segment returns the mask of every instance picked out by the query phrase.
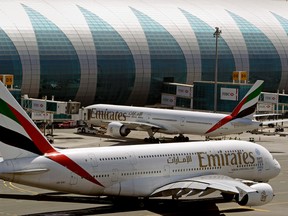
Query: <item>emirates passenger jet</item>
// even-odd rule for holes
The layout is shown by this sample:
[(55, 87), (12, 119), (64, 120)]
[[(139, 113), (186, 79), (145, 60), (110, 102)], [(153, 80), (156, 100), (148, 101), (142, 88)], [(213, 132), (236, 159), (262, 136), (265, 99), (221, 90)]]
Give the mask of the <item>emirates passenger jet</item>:
[(273, 188), (266, 182), (280, 173), (280, 166), (267, 149), (257, 144), (243, 141), (215, 141), (184, 143), (154, 144), (135, 146), (98, 147), (90, 148), (66, 149), (56, 149), (51, 145), (2, 83), (0, 83), (0, 150), (3, 160), (0, 164), (0, 179), (26, 185), (63, 192), (95, 196), (101, 195), (122, 197), (122, 196), (146, 198), (168, 196), (175, 198), (194, 196), (200, 199), (215, 191), (220, 191), (225, 199), (230, 200), (234, 199), (241, 205), (262, 205), (271, 201), (273, 197)]
[(236, 107), (231, 114), (226, 114), (203, 112), (176, 110), (161, 109), (142, 107), (125, 106), (102, 104), (97, 104), (86, 107), (88, 111), (88, 124), (107, 128), (107, 134), (113, 137), (124, 137), (128, 135), (131, 130), (138, 130), (147, 131), (150, 137), (145, 141), (155, 141), (154, 133), (159, 132), (167, 134), (181, 134), (177, 137), (175, 137), (176, 141), (188, 141), (188, 137), (184, 137), (183, 134), (194, 134), (209, 137), (214, 137), (245, 132), (246, 131), (257, 129), (261, 126), (261, 122), (255, 121), (253, 117), (262, 88), (263, 84), (263, 80), (258, 80), (251, 88), (245, 96)]

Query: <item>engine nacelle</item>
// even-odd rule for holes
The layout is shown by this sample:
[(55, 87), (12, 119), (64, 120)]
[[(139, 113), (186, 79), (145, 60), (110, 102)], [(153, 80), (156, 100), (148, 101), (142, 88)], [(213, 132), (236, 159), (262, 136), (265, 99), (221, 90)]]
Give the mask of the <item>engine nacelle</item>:
[(236, 200), (239, 205), (246, 206), (258, 206), (263, 205), (269, 202), (273, 199), (273, 195), (274, 196), (272, 187), (270, 185), (266, 183), (258, 183), (251, 186), (249, 186), (257, 191), (255, 192), (247, 193), (240, 201), (236, 199)]
[(120, 137), (125, 137), (130, 133), (130, 129), (126, 127), (126, 126), (119, 122), (112, 122), (108, 124), (107, 130), (107, 134), (113, 137), (119, 138)]

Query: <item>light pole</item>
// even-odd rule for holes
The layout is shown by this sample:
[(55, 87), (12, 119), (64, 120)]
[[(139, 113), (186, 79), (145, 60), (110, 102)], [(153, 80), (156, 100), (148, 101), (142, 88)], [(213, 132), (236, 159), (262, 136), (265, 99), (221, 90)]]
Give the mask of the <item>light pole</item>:
[(220, 27), (215, 27), (215, 31), (216, 30), (213, 35), (216, 39), (216, 43), (215, 58), (215, 77), (214, 82), (215, 80), (214, 87), (214, 112), (217, 112), (217, 88), (218, 72), (218, 38), (221, 36), (219, 35), (223, 32), (218, 28)]

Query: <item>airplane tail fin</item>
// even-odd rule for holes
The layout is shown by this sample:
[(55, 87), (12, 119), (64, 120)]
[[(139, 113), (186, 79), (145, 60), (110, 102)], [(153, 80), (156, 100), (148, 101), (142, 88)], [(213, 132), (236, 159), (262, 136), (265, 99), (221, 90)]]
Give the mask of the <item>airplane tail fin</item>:
[(0, 153), (4, 159), (10, 159), (28, 157), (32, 156), (43, 155), (47, 153), (55, 152), (55, 150), (42, 133), (19, 104), (4, 85), (0, 82), (0, 144)]
[(207, 134), (211, 133), (230, 121), (234, 119), (241, 118), (248, 118), (252, 120), (253, 116), (254, 111), (255, 112), (261, 91), (262, 91), (264, 81), (262, 80), (257, 80), (256, 82), (250, 89), (244, 97), (234, 109), (230, 115), (228, 115), (222, 119), (210, 128), (206, 133)]
[(255, 114), (256, 109), (260, 94), (262, 90), (264, 81), (262, 80), (257, 80), (244, 97), (234, 109), (230, 115), (233, 119), (238, 118), (248, 118), (252, 119), (253, 117), (254, 112)]

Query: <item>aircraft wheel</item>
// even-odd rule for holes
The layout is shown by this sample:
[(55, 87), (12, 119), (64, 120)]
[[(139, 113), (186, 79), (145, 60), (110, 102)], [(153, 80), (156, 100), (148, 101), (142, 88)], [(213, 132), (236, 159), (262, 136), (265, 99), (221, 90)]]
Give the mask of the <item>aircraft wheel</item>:
[(150, 143), (157, 143), (157, 139), (154, 137), (150, 137), (149, 140)]
[(145, 138), (144, 141), (148, 143), (158, 143), (159, 141), (159, 139), (154, 137), (148, 137), (150, 138)]
[(142, 210), (145, 206), (145, 204), (144, 200), (139, 201), (141, 200), (138, 201), (138, 205)]
[(179, 136), (175, 136), (173, 140), (175, 141), (173, 142), (177, 142), (181, 141), (181, 140)]

